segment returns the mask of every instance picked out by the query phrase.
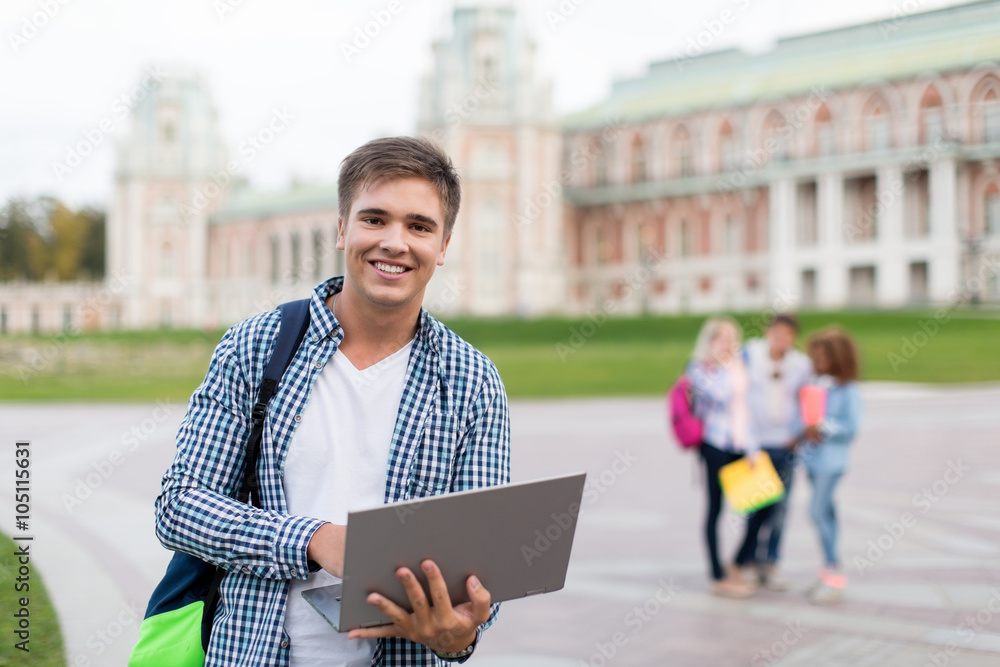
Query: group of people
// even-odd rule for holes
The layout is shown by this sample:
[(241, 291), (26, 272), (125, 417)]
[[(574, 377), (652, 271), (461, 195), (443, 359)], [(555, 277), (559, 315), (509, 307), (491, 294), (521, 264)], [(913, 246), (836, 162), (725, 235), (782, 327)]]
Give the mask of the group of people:
[[(831, 328), (808, 337), (805, 355), (794, 347), (800, 325), (792, 314), (777, 314), (769, 322), (763, 339), (752, 339), (743, 344), (740, 325), (730, 317), (710, 317), (702, 326), (686, 374), (692, 388), (693, 411), (703, 424), (702, 441), (698, 449), (705, 468), (707, 500), (704, 534), (712, 577), (711, 591), (720, 596), (740, 598), (752, 595), (758, 587), (781, 591), (790, 587), (778, 572), (782, 533), (797, 462), (803, 464), (813, 489), (809, 512), (816, 527), (823, 554), (823, 565), (808, 595), (818, 605), (842, 600), (847, 582), (838, 557), (838, 529), (834, 492), (848, 465), (849, 446), (857, 431), (862, 404), (857, 383), (859, 368), (856, 344), (843, 330)], [(724, 501), (718, 473), (723, 466), (745, 457), (755, 466), (762, 452), (767, 453), (786, 490), (782, 499), (747, 516), (745, 536), (732, 562), (724, 565), (719, 555), (718, 522)], [(823, 417), (817, 424), (804, 423), (799, 394), (807, 384), (825, 388), (826, 402)]]

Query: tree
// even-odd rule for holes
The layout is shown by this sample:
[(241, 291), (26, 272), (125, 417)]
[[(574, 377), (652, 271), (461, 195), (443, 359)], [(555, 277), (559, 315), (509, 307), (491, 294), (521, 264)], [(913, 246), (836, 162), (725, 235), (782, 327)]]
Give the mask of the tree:
[(102, 278), (105, 270), (104, 244), (105, 228), (105, 213), (90, 207), (74, 211), (52, 197), (39, 197), (33, 200), (11, 199), (0, 211), (0, 280), (15, 280), (38, 281), (52, 278), (63, 281)]

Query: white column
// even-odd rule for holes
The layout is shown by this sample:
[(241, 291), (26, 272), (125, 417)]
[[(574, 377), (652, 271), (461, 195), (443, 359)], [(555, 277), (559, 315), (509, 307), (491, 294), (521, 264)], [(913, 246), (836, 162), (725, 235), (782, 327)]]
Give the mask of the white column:
[(909, 292), (909, 277), (903, 249), (904, 239), (904, 208), (902, 171), (900, 165), (890, 165), (879, 169), (876, 175), (876, 192), (878, 216), (876, 245), (878, 257), (876, 261), (876, 303), (881, 306), (895, 307), (905, 305)]
[(842, 173), (830, 173), (819, 176), (817, 184), (818, 243), (822, 251), (817, 273), (817, 305), (821, 307), (841, 307), (846, 304), (848, 296), (848, 272), (845, 257), (844, 228), (844, 178)]
[(768, 245), (769, 263), (769, 276), (767, 282), (769, 290), (769, 299), (773, 302), (780, 294), (782, 307), (791, 308), (797, 306), (800, 299), (800, 286), (794, 261), (795, 201), (795, 182), (789, 179), (781, 179), (772, 182), (769, 187), (769, 241)]
[(936, 161), (930, 165), (929, 175), (931, 255), (929, 259), (928, 294), (932, 302), (944, 302), (961, 286), (960, 259), (961, 251), (957, 223), (956, 175), (957, 169), (955, 159), (946, 157)]

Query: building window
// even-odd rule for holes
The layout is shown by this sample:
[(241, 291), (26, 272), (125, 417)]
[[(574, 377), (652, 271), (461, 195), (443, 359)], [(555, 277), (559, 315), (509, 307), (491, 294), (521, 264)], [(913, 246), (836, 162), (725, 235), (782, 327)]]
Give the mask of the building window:
[(593, 152), (593, 181), (595, 186), (600, 187), (604, 186), (608, 184), (607, 167), (606, 148), (604, 143), (600, 137), (595, 137), (592, 144)]
[(871, 305), (875, 303), (876, 276), (876, 270), (874, 266), (860, 266), (858, 267), (851, 267), (849, 271), (849, 300), (852, 305), (863, 306)]
[(633, 139), (631, 150), (631, 174), (633, 182), (643, 182), (647, 180), (647, 168), (645, 150), (642, 140), (638, 134)]
[(724, 121), (719, 131), (720, 169), (724, 171), (733, 171), (738, 167), (739, 159), (739, 151), (737, 142), (732, 127), (728, 121)]
[(8, 315), (6, 307), (0, 307), (0, 335), (6, 335), (8, 332)]
[(815, 180), (797, 185), (797, 241), (799, 246), (807, 247), (816, 246), (818, 233), (817, 196), (817, 188)]
[(732, 256), (739, 254), (741, 243), (739, 226), (733, 219), (731, 215), (727, 215), (724, 222), (725, 248), (726, 254)]
[(72, 306), (67, 304), (68, 305), (64, 305), (63, 312), (63, 321), (62, 326), (64, 331), (68, 331), (72, 329), (73, 323), (73, 315)]
[(324, 247), (322, 231), (318, 229), (313, 231), (313, 249), (314, 271), (314, 279), (318, 281), (324, 279)]
[(820, 156), (828, 156), (836, 153), (836, 136), (831, 114), (827, 106), (824, 104), (818, 109), (814, 118), (815, 124), (815, 138), (816, 154)]
[(985, 213), (984, 228), (987, 235), (992, 236), (1000, 236), (1000, 191), (995, 184), (991, 184), (986, 192), (984, 206)]
[(762, 134), (762, 147), (766, 155), (765, 160), (785, 161), (788, 157), (789, 131), (790, 127), (781, 113), (773, 109), (768, 115), (764, 123)]
[(291, 264), (290, 271), (293, 282), (297, 282), (301, 276), (301, 265), (302, 259), (300, 241), (300, 237), (298, 232), (292, 232), (290, 236), (290, 242)]
[(866, 149), (870, 151), (881, 151), (886, 150), (892, 146), (889, 108), (887, 104), (881, 97), (876, 95), (868, 102), (863, 113)]
[(31, 326), (30, 330), (32, 334), (38, 334), (41, 329), (41, 323), (40, 319), (41, 317), (40, 310), (38, 306), (33, 306), (31, 310)]
[(682, 257), (689, 257), (693, 254), (692, 241), (692, 232), (690, 223), (686, 220), (682, 219), (680, 225), (680, 253)]
[(879, 205), (876, 196), (876, 179), (873, 175), (849, 179), (845, 181), (845, 212), (847, 216), (847, 223), (845, 227), (845, 236), (848, 243), (858, 243), (875, 240), (878, 234)]
[(916, 303), (925, 303), (928, 299), (928, 263), (924, 261), (910, 263), (909, 267), (910, 297), (910, 301)]
[(934, 144), (945, 136), (944, 126), (944, 118), (940, 94), (934, 86), (928, 86), (920, 102), (920, 130), (919, 142), (923, 144)]
[(1000, 100), (996, 99), (996, 95), (994, 92), (994, 97), (985, 101), (982, 105), (982, 111), (984, 131), (984, 138), (986, 143), (1000, 143)]
[(693, 162), (693, 148), (691, 136), (686, 127), (680, 126), (675, 131), (672, 139), (674, 162), (674, 173), (681, 177), (685, 177), (693, 175), (694, 171)]
[(925, 169), (908, 173), (905, 182), (904, 202), (905, 232), (908, 237), (915, 238), (922, 238), (929, 235), (930, 227), (929, 172)]
[(803, 306), (814, 306), (816, 303), (816, 269), (806, 269), (801, 272), (801, 302)]
[(275, 284), (279, 282), (280, 264), (280, 247), (278, 238), (273, 234), (270, 239), (270, 254), (271, 276), (271, 282)]

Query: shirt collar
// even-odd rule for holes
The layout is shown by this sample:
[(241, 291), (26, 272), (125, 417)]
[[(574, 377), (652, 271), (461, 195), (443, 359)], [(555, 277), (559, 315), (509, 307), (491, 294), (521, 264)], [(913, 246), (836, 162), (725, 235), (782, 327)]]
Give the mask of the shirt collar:
[[(310, 331), (318, 340), (341, 333), (341, 326), (333, 312), (325, 303), (327, 298), (342, 291), (344, 283), (344, 276), (338, 276), (323, 282), (314, 289), (310, 307), (311, 319)], [(441, 332), (439, 323), (421, 306), (417, 330), (414, 340), (414, 345), (423, 349), (429, 349), (437, 353), (440, 349)]]

